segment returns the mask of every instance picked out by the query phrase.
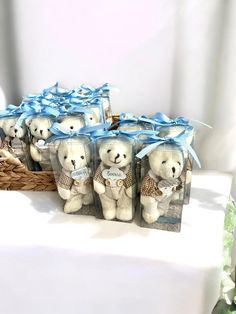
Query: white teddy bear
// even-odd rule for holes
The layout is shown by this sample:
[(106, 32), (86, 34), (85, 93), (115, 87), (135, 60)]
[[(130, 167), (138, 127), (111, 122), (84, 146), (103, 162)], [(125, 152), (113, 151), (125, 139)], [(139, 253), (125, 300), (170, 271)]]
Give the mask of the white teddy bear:
[(84, 118), (80, 115), (72, 116), (74, 115), (66, 115), (68, 116), (59, 117), (58, 121), (65, 131), (69, 132), (72, 131), (77, 131), (83, 127), (85, 126)]
[(132, 144), (129, 140), (125, 140), (120, 138), (110, 138), (102, 141), (99, 150), (99, 154), (101, 162), (94, 176), (94, 189), (99, 195), (102, 207), (104, 218), (108, 220), (116, 219), (123, 221), (129, 221), (133, 218), (135, 190), (135, 176), (133, 168), (133, 149)]
[(149, 224), (153, 223), (158, 220), (159, 216), (163, 215), (167, 212), (175, 190), (182, 187), (182, 182), (181, 175), (184, 168), (185, 161), (183, 153), (180, 148), (175, 145), (167, 144), (162, 144), (153, 150), (149, 155), (149, 163), (150, 169), (147, 174), (144, 178), (141, 185), (141, 197), (140, 201), (143, 206), (142, 215), (143, 219)]
[(83, 205), (89, 205), (94, 203), (92, 187), (91, 169), (89, 168), (91, 156), (90, 146), (88, 141), (83, 138), (72, 138), (66, 140), (58, 141), (54, 144), (57, 145), (57, 155), (62, 168), (60, 176), (58, 182), (57, 181), (58, 192), (62, 199), (66, 200), (64, 207), (64, 213), (72, 213), (77, 211), (81, 209)]
[(33, 160), (39, 163), (43, 171), (44, 170), (52, 170), (52, 167), (50, 161), (50, 157), (48, 145), (44, 143), (52, 134), (50, 130), (51, 126), (52, 126), (53, 122), (52, 118), (44, 116), (34, 116), (27, 119), (26, 119), (25, 123), (28, 127), (31, 135), (32, 135), (32, 138), (30, 146), (30, 153)]
[(27, 146), (26, 144), (28, 143), (26, 126), (25, 125), (19, 126), (16, 124), (18, 120), (18, 117), (7, 117), (9, 118), (4, 118), (0, 119), (0, 127), (3, 131), (5, 136), (2, 140), (2, 146), (7, 146), (12, 148), (11, 152), (13, 153), (14, 157), (18, 158), (18, 159), (30, 169), (32, 168), (32, 164), (30, 160), (29, 152), (27, 150)]

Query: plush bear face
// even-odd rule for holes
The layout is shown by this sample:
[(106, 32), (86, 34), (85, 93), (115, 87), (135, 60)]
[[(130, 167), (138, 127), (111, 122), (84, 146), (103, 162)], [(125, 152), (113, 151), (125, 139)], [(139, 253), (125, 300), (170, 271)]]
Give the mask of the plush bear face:
[(98, 115), (94, 112), (92, 113), (86, 113), (86, 120), (85, 120), (87, 125), (91, 126), (95, 125), (99, 123), (99, 119)]
[(13, 118), (0, 119), (0, 126), (3, 130), (6, 136), (13, 137), (23, 138), (25, 136), (26, 132), (26, 127), (24, 126), (16, 126), (18, 119), (17, 117), (11, 117)]
[(104, 164), (110, 167), (114, 167), (121, 168), (126, 166), (131, 163), (132, 159), (132, 145), (130, 142), (121, 140), (122, 139), (110, 138), (112, 139), (107, 139), (101, 143), (99, 150), (99, 154), (100, 158)]
[(154, 174), (163, 178), (163, 179), (178, 178), (181, 174), (183, 170), (184, 164), (184, 158), (183, 153), (177, 146), (173, 145), (164, 145), (164, 144), (159, 146), (155, 149), (149, 154), (149, 161), (150, 167)]
[(77, 131), (83, 127), (85, 126), (84, 120), (83, 120), (82, 116), (65, 116), (67, 117), (63, 117), (59, 123), (61, 124), (66, 131)]
[(88, 165), (90, 161), (91, 156), (90, 149), (88, 141), (87, 142), (83, 139), (78, 138), (76, 139), (64, 140), (60, 142), (60, 143), (58, 147), (58, 156), (60, 163), (62, 166), (66, 171), (70, 171), (77, 170)]
[(37, 139), (41, 139), (45, 140), (49, 138), (52, 134), (50, 131), (50, 129), (53, 123), (52, 119), (48, 117), (43, 117), (39, 116), (41, 117), (33, 117), (26, 120), (26, 124), (29, 128), (31, 134)]

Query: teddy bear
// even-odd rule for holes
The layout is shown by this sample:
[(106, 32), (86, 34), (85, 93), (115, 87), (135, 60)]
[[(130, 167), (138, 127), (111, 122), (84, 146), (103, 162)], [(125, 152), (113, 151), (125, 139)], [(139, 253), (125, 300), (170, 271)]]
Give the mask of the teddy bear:
[(62, 168), (57, 184), (58, 192), (61, 198), (65, 200), (64, 211), (66, 213), (71, 213), (76, 212), (81, 209), (83, 205), (90, 205), (94, 202), (92, 185), (91, 170), (90, 166), (91, 156), (91, 149), (90, 144), (87, 138), (79, 137), (58, 141), (55, 142), (57, 153), (58, 159)]
[(1, 145), (8, 149), (12, 154), (13, 156), (17, 158), (30, 169), (32, 169), (32, 164), (28, 148), (28, 142), (26, 126), (24, 124), (18, 125), (20, 126), (17, 125), (18, 117), (6, 117), (8, 118), (4, 118), (0, 119), (0, 129), (1, 127), (4, 134)]
[[(184, 193), (184, 203), (187, 204), (189, 203), (191, 186), (192, 174), (193, 162), (191, 156), (189, 156), (188, 152), (185, 152), (185, 158), (187, 158), (186, 177), (186, 181), (185, 185), (186, 185), (185, 191), (180, 191), (175, 193), (175, 197), (177, 198), (179, 197), (179, 193)], [(182, 125), (171, 125), (169, 126), (164, 126), (159, 128), (158, 136), (170, 138), (171, 137), (175, 137), (182, 133), (186, 132), (186, 126)], [(189, 135), (186, 139), (187, 143), (190, 145), (193, 143), (194, 139), (194, 131), (192, 130), (189, 134)]]
[(93, 182), (95, 191), (99, 196), (101, 203), (103, 215), (105, 219), (110, 220), (117, 219), (123, 221), (129, 221), (133, 219), (135, 191), (135, 174), (133, 164), (133, 144), (127, 139), (117, 137), (115, 138), (108, 138), (101, 140), (99, 150), (99, 156), (101, 161), (96, 171)]
[(166, 213), (169, 208), (170, 203), (176, 190), (181, 189), (183, 185), (182, 173), (185, 165), (185, 160), (183, 152), (181, 148), (174, 144), (161, 144), (154, 149), (149, 153), (148, 158), (150, 169), (142, 181), (141, 186), (141, 191), (140, 202), (143, 206), (142, 212), (142, 216), (146, 223), (151, 224), (158, 220), (158, 218)]
[(63, 127), (65, 131), (69, 132), (70, 131), (76, 131), (80, 129), (85, 126), (85, 122), (83, 116), (81, 115), (66, 115), (68, 116), (63, 116), (58, 118), (58, 121), (62, 127)]
[(53, 124), (53, 120), (51, 117), (47, 116), (33, 116), (26, 119), (25, 123), (29, 129), (30, 135), (31, 135), (30, 152), (32, 159), (40, 164), (42, 170), (47, 171), (52, 170), (52, 168), (50, 160), (50, 155), (48, 146), (45, 142), (52, 134), (50, 130), (50, 129)]

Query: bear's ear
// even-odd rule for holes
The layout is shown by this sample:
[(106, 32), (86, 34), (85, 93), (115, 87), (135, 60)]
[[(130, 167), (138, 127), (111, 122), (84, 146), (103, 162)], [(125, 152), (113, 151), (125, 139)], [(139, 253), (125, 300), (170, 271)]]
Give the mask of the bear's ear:
[(2, 128), (5, 120), (4, 119), (0, 119), (0, 128)]
[(25, 125), (29, 127), (31, 125), (33, 118), (27, 118), (25, 121)]

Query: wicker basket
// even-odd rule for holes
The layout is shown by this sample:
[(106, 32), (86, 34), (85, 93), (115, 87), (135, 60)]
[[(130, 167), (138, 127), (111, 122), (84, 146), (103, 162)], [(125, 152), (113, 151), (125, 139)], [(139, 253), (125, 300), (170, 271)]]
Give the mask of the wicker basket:
[(5, 190), (21, 190), (44, 191), (52, 191), (56, 190), (56, 187), (53, 172), (51, 171), (29, 171), (18, 159), (11, 156), (5, 157), (0, 157), (0, 189)]

